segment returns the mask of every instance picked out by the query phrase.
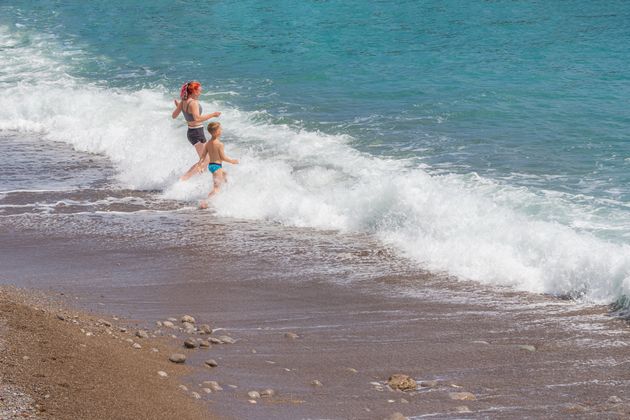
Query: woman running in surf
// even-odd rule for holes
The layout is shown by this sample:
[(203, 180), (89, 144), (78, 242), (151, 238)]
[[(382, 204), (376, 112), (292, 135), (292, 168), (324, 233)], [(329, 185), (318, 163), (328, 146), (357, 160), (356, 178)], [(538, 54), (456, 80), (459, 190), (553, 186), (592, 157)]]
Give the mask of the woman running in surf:
[[(206, 141), (203, 125), (203, 122), (221, 115), (220, 111), (209, 114), (202, 114), (202, 108), (198, 99), (202, 91), (201, 83), (194, 81), (190, 81), (183, 85), (180, 92), (180, 97), (181, 101), (174, 100), (176, 107), (172, 114), (173, 119), (177, 118), (181, 112), (183, 114), (188, 126), (187, 136), (188, 140), (194, 147), (199, 157), (201, 157), (204, 151), (204, 145)], [(195, 164), (179, 179), (184, 181), (203, 170), (203, 166), (199, 166)]]

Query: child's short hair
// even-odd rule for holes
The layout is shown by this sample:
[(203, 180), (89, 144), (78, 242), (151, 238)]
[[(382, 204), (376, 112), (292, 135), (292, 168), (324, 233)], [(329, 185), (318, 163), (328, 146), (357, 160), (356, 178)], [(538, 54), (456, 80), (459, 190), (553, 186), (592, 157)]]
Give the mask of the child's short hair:
[(214, 136), (216, 132), (220, 126), (220, 123), (218, 122), (212, 122), (208, 124), (207, 129), (210, 134)]

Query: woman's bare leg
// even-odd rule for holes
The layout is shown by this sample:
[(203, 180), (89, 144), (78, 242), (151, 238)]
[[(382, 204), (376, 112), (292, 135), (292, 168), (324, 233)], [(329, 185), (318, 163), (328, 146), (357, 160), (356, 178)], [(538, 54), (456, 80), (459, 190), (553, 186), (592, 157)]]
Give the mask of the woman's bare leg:
[[(194, 165), (190, 167), (186, 173), (180, 177), (180, 181), (185, 181), (187, 180), (196, 174), (203, 172), (203, 166), (199, 167), (196, 162)], [(197, 142), (194, 146), (199, 158), (203, 155), (203, 151), (206, 143)], [(204, 161), (204, 165), (208, 165), (207, 164), (208, 159), (207, 158), (205, 163)]]

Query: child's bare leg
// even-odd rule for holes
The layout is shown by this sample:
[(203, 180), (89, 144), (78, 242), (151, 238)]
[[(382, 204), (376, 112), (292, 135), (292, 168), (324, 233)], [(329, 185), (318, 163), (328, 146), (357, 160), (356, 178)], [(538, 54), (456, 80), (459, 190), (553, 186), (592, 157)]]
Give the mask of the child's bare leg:
[(212, 191), (208, 195), (208, 199), (200, 201), (200, 208), (205, 210), (208, 206), (208, 200), (217, 194), (220, 190), (221, 185), (225, 180), (223, 171), (220, 169), (213, 174), (213, 187)]
[(211, 197), (215, 195), (219, 192), (221, 185), (224, 181), (224, 172), (221, 168), (213, 173), (213, 190), (209, 193), (208, 197)]

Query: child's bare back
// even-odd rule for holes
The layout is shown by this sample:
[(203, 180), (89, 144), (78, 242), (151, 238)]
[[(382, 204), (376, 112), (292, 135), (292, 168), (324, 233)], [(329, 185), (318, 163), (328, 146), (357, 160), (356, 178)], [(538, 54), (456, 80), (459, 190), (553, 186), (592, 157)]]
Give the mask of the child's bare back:
[[(212, 137), (206, 144), (204, 148), (204, 151), (198, 163), (201, 167), (208, 161), (208, 170), (213, 174), (213, 190), (209, 193), (208, 197), (211, 197), (219, 192), (221, 186), (227, 179), (227, 173), (223, 170), (222, 163), (227, 162), (233, 164), (239, 164), (238, 160), (229, 158), (224, 151), (224, 144), (219, 140), (222, 133), (221, 125), (217, 122), (214, 122), (208, 125), (208, 130)], [(200, 205), (201, 208), (207, 208), (207, 204), (206, 200), (203, 200)]]

